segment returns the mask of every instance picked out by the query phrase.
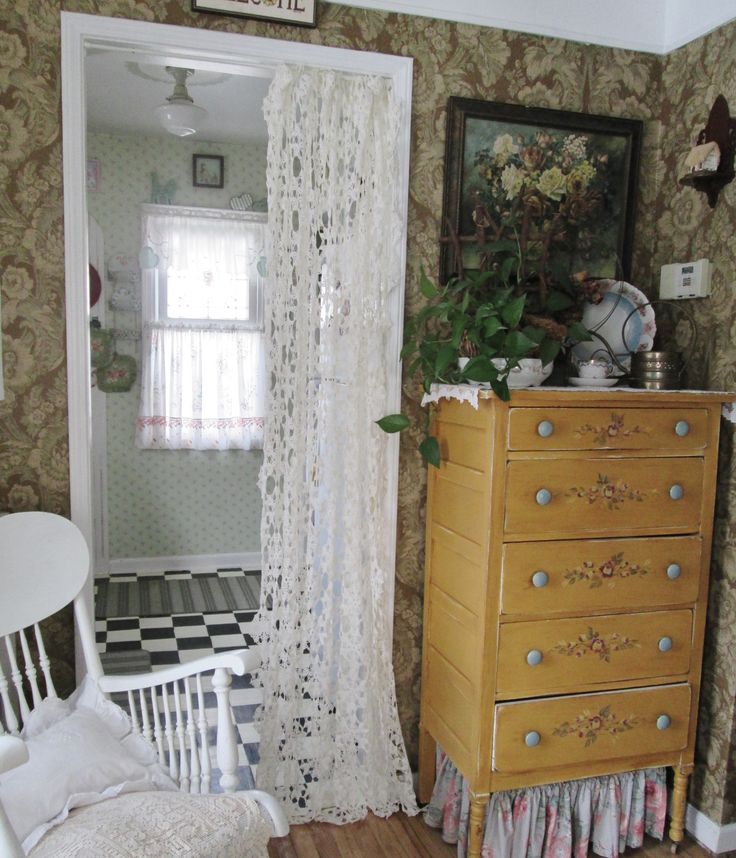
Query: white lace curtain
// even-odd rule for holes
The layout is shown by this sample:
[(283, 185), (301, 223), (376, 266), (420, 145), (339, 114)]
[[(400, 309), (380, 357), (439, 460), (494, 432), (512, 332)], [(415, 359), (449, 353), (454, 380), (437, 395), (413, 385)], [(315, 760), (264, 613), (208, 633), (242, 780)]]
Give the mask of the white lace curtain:
[(263, 705), (259, 713), (260, 755), (258, 785), (280, 796), (292, 823), (313, 820), (345, 822), (362, 818), (369, 810), (385, 816), (400, 808), (416, 813), (411, 778), (397, 714), (391, 652), (392, 579), (394, 572), (385, 536), (391, 518), (387, 506), (387, 438), (373, 422), (386, 412), (388, 379), (395, 368), (388, 365), (388, 297), (400, 280), (396, 206), (398, 109), (389, 80), (287, 67), (278, 70), (264, 106), (269, 131), (268, 180), (270, 238), (269, 288), (266, 304), (268, 402), (261, 483), (263, 503), (261, 632)]
[(136, 425), (136, 444), (143, 449), (193, 449), (197, 450), (258, 449), (262, 448), (265, 379), (263, 333), (260, 327), (236, 326), (236, 320), (252, 317), (258, 323), (260, 291), (254, 287), (265, 244), (265, 226), (226, 217), (201, 216), (147, 207), (143, 217), (143, 248), (140, 255), (143, 270), (144, 320), (140, 409)]

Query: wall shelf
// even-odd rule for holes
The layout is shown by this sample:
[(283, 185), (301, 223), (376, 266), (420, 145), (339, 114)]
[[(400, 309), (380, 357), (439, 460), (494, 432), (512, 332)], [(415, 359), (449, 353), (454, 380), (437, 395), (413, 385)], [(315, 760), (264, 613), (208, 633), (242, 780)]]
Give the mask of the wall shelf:
[(720, 150), (720, 161), (717, 169), (713, 171), (695, 171), (685, 175), (679, 181), (681, 185), (692, 187), (706, 194), (710, 207), (714, 208), (721, 190), (734, 179), (734, 153), (736, 149), (736, 121), (730, 117), (728, 103), (723, 95), (719, 95), (712, 106), (706, 126), (700, 132), (697, 139), (697, 145), (712, 142), (717, 143)]

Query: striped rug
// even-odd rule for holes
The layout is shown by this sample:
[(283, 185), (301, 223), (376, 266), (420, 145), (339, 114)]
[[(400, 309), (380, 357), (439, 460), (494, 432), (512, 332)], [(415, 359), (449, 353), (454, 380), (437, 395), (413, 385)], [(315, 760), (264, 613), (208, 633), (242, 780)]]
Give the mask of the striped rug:
[(150, 617), (192, 613), (211, 613), (259, 609), (260, 571), (250, 571), (234, 577), (219, 577), (215, 574), (196, 575), (189, 579), (167, 580), (165, 576), (140, 577), (136, 581), (117, 582), (113, 579), (100, 579), (96, 582), (95, 611), (97, 619), (128, 617)]

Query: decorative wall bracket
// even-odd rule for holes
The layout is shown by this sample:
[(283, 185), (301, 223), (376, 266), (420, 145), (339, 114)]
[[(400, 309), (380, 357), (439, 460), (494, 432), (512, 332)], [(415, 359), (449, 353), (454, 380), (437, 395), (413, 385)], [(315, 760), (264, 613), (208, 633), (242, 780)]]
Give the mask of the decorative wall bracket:
[(725, 97), (721, 94), (716, 99), (711, 109), (707, 124), (700, 132), (697, 139), (697, 145), (716, 142), (720, 150), (720, 160), (715, 170), (697, 170), (685, 175), (679, 180), (680, 184), (689, 186), (706, 193), (710, 207), (715, 207), (721, 189), (734, 179), (734, 154), (736, 150), (736, 120), (730, 117), (729, 108)]

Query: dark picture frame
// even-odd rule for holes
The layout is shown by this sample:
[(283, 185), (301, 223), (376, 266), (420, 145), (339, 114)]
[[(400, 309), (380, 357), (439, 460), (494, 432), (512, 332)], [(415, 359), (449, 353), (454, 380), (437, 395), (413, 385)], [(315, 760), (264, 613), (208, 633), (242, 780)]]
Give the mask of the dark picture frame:
[(269, 3), (262, 0), (192, 0), (192, 11), (230, 15), (258, 20), (283, 23), (312, 28), (316, 27), (316, 14), (317, 0), (281, 0), (277, 2)]
[(193, 187), (211, 188), (220, 189), (224, 187), (224, 157), (219, 155), (198, 154), (194, 154), (192, 167), (193, 171)]
[(459, 247), (464, 269), (478, 267), (478, 239), (504, 238), (521, 239), (551, 270), (571, 274), (584, 270), (593, 278), (630, 277), (637, 185), (643, 123), (638, 120), (452, 97), (448, 101), (440, 272), (443, 282), (458, 271), (457, 252)]

